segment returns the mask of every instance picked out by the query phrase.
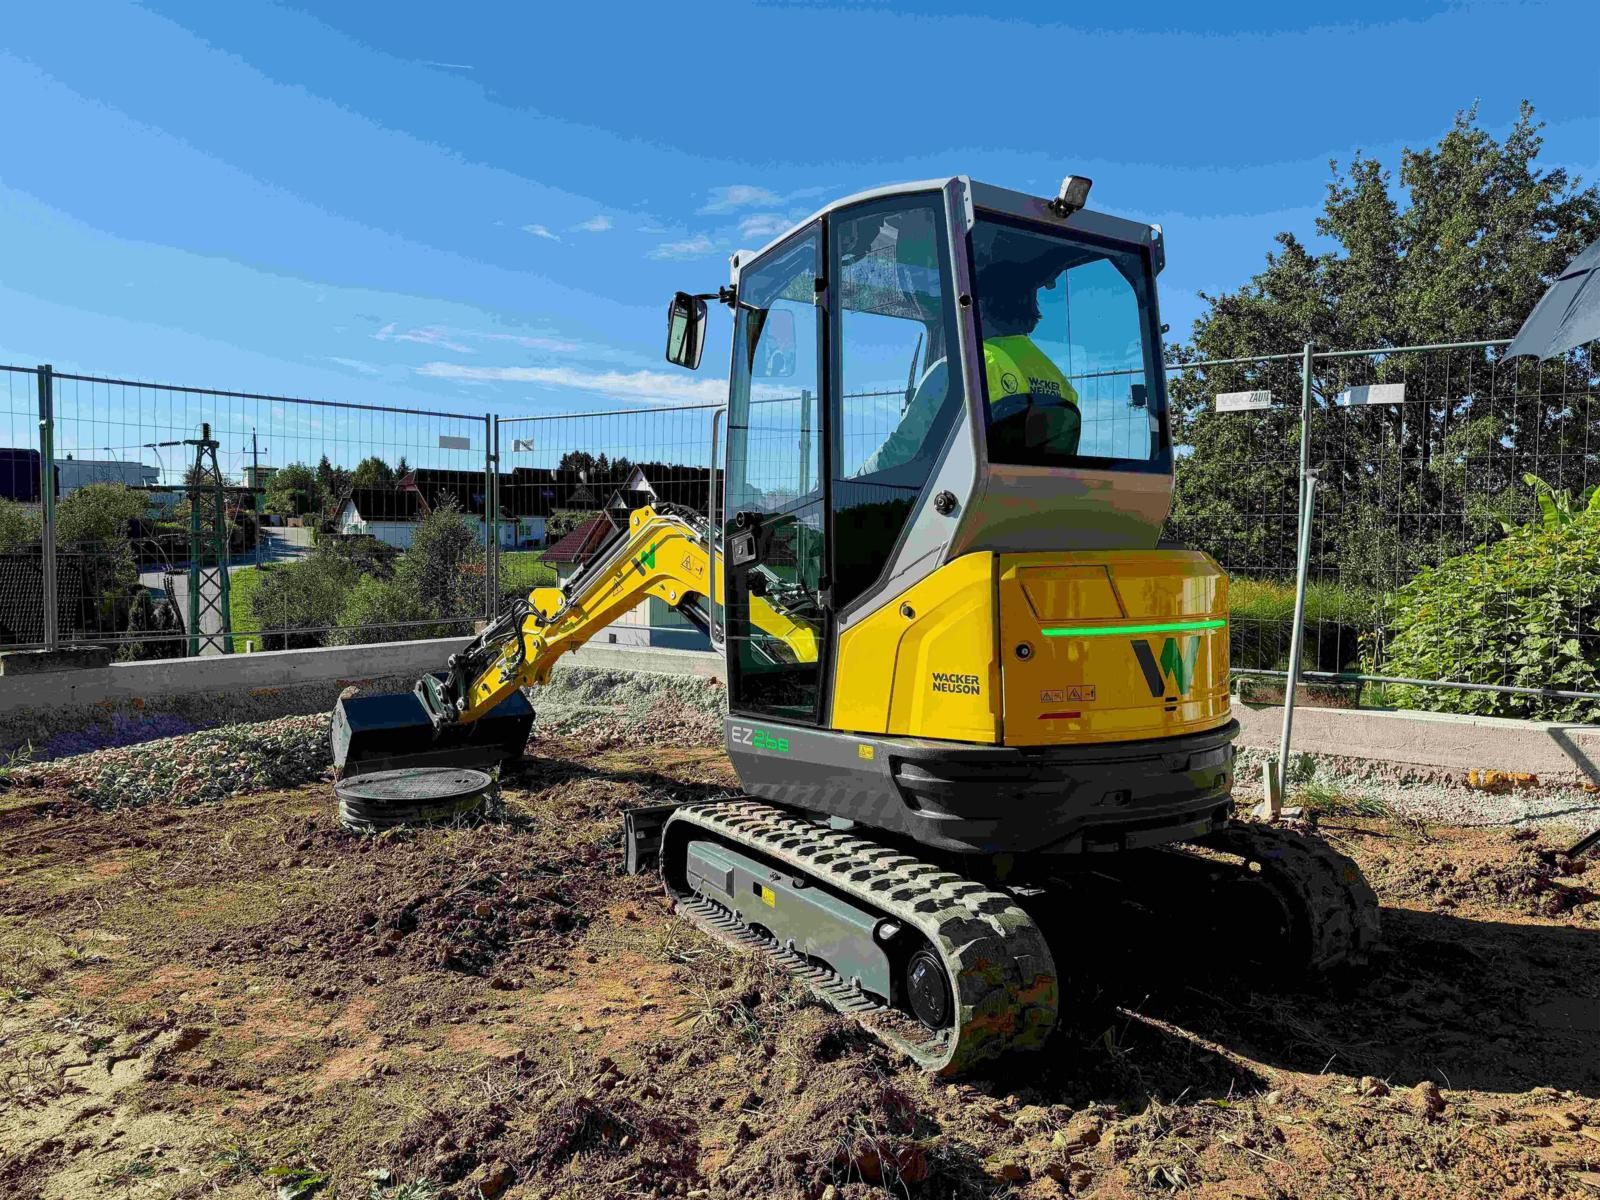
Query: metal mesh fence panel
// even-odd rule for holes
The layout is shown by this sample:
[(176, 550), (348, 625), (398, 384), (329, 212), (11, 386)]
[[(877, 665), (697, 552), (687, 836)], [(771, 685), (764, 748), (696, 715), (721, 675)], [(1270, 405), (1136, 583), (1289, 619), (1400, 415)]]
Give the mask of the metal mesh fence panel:
[(38, 373), (32, 369), (0, 366), (0, 422), (4, 422), (3, 439), (0, 443), (0, 648), (41, 647), (45, 641), (45, 618), (42, 539), (43, 498), (41, 479), (41, 436)]
[[(1315, 492), (1299, 672), (1313, 682), (1350, 681), (1349, 700), (1460, 711), (1593, 719), (1600, 707), (1580, 693), (1600, 691), (1594, 585), (1587, 573), (1600, 554), (1592, 525), (1576, 525), (1539, 543), (1548, 571), (1512, 567), (1523, 541), (1493, 550), (1519, 528), (1574, 521), (1586, 490), (1600, 481), (1600, 375), (1593, 352), (1558, 361), (1503, 360), (1500, 343), (1314, 353), (1311, 367), (1307, 459)], [(1233, 668), (1248, 673), (1288, 673), (1297, 553), (1302, 367), (1299, 354), (1169, 368), (1178, 456), (1175, 503), (1167, 534), (1211, 553), (1230, 573)]]
[[(1177, 448), (1174, 505), (1166, 536), (1209, 553), (1230, 575), (1230, 656), (1233, 669), (1283, 669), (1290, 653), (1296, 563), (1299, 480), (1299, 355), (1211, 365), (1169, 367), (1173, 439)], [(1270, 407), (1218, 411), (1217, 398), (1243, 405), (1270, 403)]]
[[(671, 504), (707, 517), (712, 512), (712, 425), (720, 406), (709, 404), (627, 409), (500, 419), (497, 423), (500, 468), (497, 480), (501, 526), (497, 557), (498, 599), (501, 608), (537, 587), (561, 583), (589, 561), (613, 531), (625, 525), (629, 511), (643, 504)], [(705, 640), (689, 622), (662, 603), (652, 601), (606, 634), (608, 640), (699, 647)]]
[[(1527, 358), (1504, 361), (1497, 347), (1464, 347), (1330, 355), (1315, 363), (1311, 456), (1319, 471), (1308, 575), (1323, 601), (1307, 613), (1305, 666), (1321, 672), (1476, 683), (1494, 687), (1600, 691), (1600, 639), (1595, 582), (1600, 576), (1600, 542), (1581, 525), (1553, 526), (1534, 546), (1511, 532), (1546, 524), (1537, 496), (1546, 488), (1557, 522), (1569, 517), (1586, 489), (1600, 482), (1600, 385), (1593, 356), (1543, 362)], [(1573, 717), (1600, 715), (1600, 704), (1512, 693), (1373, 684), (1368, 699), (1468, 712)]]
[(485, 548), (491, 527), (488, 418), (56, 374), (53, 383), (58, 562), (81, 562), (81, 596), (64, 639), (111, 644), (126, 659), (466, 634), (485, 613), (490, 592)]

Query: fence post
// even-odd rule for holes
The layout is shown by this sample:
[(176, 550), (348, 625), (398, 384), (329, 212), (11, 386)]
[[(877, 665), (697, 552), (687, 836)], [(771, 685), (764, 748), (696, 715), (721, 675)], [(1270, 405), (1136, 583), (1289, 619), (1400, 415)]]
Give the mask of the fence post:
[(713, 412), (709, 458), (709, 479), (707, 509), (707, 523), (709, 564), (708, 597), (711, 620), (710, 638), (714, 647), (724, 644), (721, 606), (717, 598), (722, 592), (719, 582), (718, 549), (722, 535), (722, 526), (717, 505), (717, 476), (720, 426), (727, 410), (720, 407)]
[(485, 620), (490, 623), (497, 617), (498, 575), (498, 425), (493, 414), (485, 414), (485, 532), (486, 536), (485, 559)]
[(1299, 520), (1296, 571), (1296, 590), (1279, 757), (1276, 765), (1277, 787), (1268, 789), (1268, 814), (1275, 820), (1280, 814), (1283, 797), (1286, 793), (1294, 709), (1299, 676), (1314, 500), (1316, 478), (1310, 467), (1310, 425), (1313, 393), (1312, 376), (1314, 361), (1313, 344), (1308, 340), (1303, 347), (1301, 370), (1302, 384), (1300, 428), (1298, 511)]
[(37, 368), (41, 468), (40, 483), (42, 514), (41, 549), (43, 624), (44, 647), (54, 651), (59, 643), (58, 567), (56, 549), (56, 522), (53, 420), (53, 365), (43, 364)]

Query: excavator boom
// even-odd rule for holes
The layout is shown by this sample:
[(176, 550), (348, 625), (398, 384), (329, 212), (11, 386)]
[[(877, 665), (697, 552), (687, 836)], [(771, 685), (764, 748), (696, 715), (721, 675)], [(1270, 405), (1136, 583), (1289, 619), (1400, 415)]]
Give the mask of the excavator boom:
[[(704, 627), (710, 624), (712, 606), (721, 601), (721, 584), (712, 568), (712, 542), (699, 515), (668, 505), (638, 508), (584, 568), (561, 586), (538, 587), (448, 660), (445, 672), (423, 676), (410, 697), (358, 697), (341, 701), (334, 717), (334, 764), (346, 775), (416, 762), (489, 765), (520, 754), (534, 715), (520, 689), (545, 684), (560, 656), (576, 650), (607, 626), (651, 597), (662, 599)], [(787, 648), (795, 662), (815, 662), (818, 649), (811, 627), (788, 616), (775, 599), (759, 598), (752, 605), (752, 622)]]

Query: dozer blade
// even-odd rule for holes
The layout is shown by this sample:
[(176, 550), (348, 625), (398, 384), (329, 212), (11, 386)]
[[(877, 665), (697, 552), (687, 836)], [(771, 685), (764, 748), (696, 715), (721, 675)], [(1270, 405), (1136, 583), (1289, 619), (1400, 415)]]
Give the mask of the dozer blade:
[(339, 701), (332, 715), (331, 740), (334, 765), (343, 777), (415, 766), (461, 766), (487, 769), (522, 756), (532, 725), (535, 712), (524, 694), (517, 690), (477, 721), (445, 725), (436, 731), (426, 709), (415, 693), (359, 697)]

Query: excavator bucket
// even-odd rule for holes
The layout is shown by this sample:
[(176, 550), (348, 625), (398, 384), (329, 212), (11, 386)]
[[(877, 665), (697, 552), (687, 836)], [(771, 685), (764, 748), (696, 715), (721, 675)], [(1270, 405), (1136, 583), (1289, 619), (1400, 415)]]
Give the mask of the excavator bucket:
[(459, 767), (490, 768), (521, 757), (533, 724), (534, 710), (524, 694), (517, 690), (478, 720), (445, 726), (437, 732), (417, 694), (360, 696), (339, 702), (332, 715), (331, 740), (334, 764), (342, 777), (410, 767)]

